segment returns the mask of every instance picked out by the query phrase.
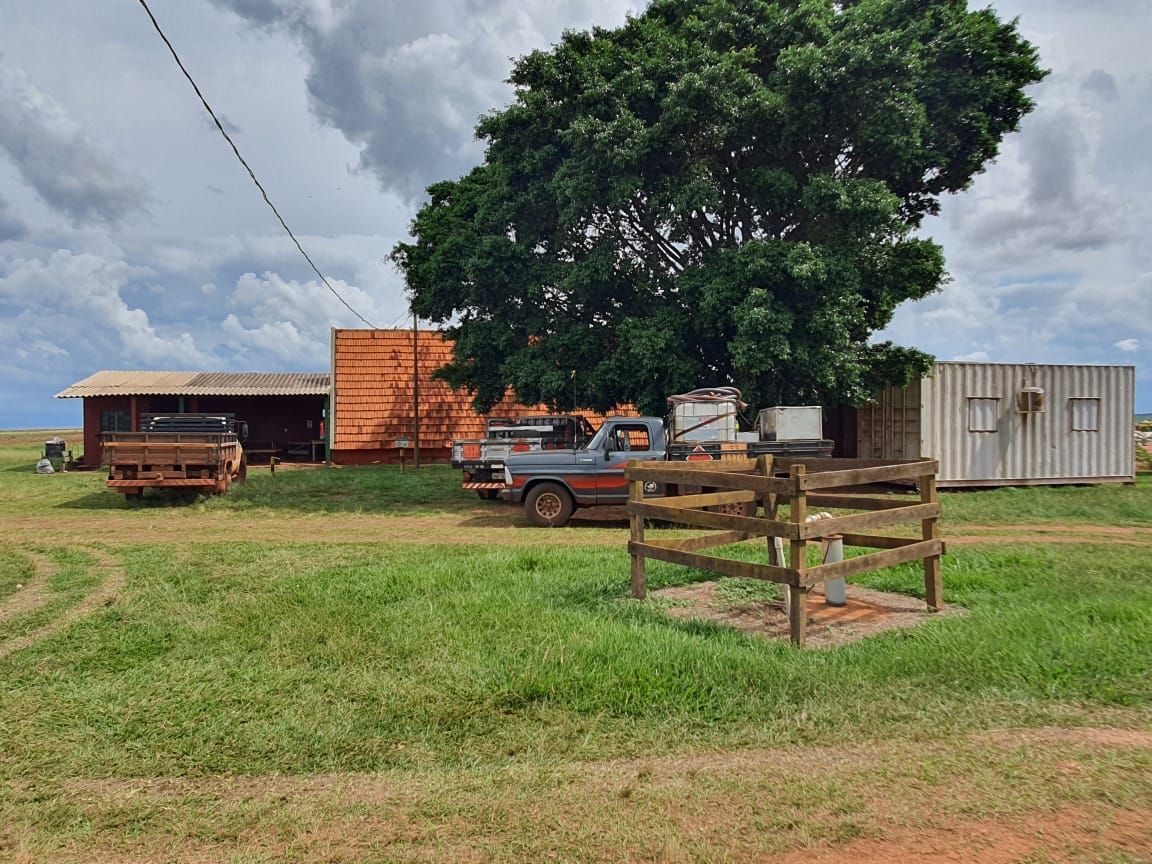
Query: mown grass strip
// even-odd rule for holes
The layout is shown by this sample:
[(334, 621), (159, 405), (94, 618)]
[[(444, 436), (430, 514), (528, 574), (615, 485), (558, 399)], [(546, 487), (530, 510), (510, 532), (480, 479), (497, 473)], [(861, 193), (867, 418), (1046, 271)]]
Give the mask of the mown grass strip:
[[(795, 742), (930, 736), (1006, 724), (1042, 725), (1095, 707), (1148, 705), (1152, 658), (1146, 638), (1152, 619), (1152, 551), (1030, 547), (965, 548), (945, 558), (946, 601), (967, 605), (971, 614), (821, 652), (804, 652), (708, 623), (669, 620), (657, 605), (627, 600), (628, 560), (622, 550), (245, 544), (215, 547), (136, 547), (125, 551), (131, 587), (115, 606), (0, 664), (0, 724), (9, 747), (0, 757), (0, 778), (64, 772), (93, 776), (330, 771), (502, 762), (510, 758), (580, 759)], [(861, 577), (863, 585), (921, 596), (924, 584), (919, 568), (908, 566)], [(669, 565), (652, 566), (652, 587), (696, 581), (708, 575)]]

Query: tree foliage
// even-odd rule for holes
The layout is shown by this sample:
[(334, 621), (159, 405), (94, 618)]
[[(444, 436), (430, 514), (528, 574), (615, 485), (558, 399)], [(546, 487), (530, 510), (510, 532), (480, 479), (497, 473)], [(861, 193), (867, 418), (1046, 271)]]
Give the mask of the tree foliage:
[(1043, 77), (1035, 49), (990, 10), (969, 11), (964, 0), (659, 0), (619, 29), (568, 33), (552, 50), (534, 52), (514, 64), (515, 103), (482, 119), (476, 131), (488, 143), (485, 162), (460, 180), (437, 183), (413, 223), (414, 242), (398, 244), (392, 257), (405, 274), (416, 314), (447, 325), (456, 351), (441, 377), (474, 392), (477, 407), (487, 409), (513, 385), (523, 401), (604, 409), (629, 400), (650, 411), (662, 410), (666, 395), (704, 385), (735, 384), (753, 404), (860, 402), (886, 383), (903, 383), (928, 368), (927, 355), (887, 343), (870, 344), (870, 335), (888, 324), (897, 305), (936, 292), (946, 277), (941, 248), (915, 233), (924, 216), (937, 212), (941, 195), (965, 189), (1032, 105), (1023, 88)]

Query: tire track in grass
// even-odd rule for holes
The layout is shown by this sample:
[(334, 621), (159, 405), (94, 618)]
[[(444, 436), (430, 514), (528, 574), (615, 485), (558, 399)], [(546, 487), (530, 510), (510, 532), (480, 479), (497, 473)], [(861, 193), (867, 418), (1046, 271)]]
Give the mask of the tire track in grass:
[(88, 548), (87, 552), (96, 558), (96, 569), (102, 573), (102, 577), (92, 591), (76, 604), (70, 607), (56, 618), (31, 632), (0, 644), (0, 662), (14, 653), (33, 646), (46, 639), (58, 634), (103, 606), (112, 605), (126, 583), (126, 573), (122, 564), (111, 556), (98, 549)]
[(34, 571), (30, 580), (4, 603), (0, 605), (0, 624), (36, 610), (48, 604), (52, 598), (48, 587), (49, 583), (62, 569), (58, 563), (38, 554), (17, 554), (33, 563)]

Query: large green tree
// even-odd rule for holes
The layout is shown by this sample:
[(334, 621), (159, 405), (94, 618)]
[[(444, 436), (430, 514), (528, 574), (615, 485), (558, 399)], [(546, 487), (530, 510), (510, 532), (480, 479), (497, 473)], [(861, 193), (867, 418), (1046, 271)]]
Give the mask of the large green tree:
[(991, 10), (969, 11), (964, 0), (658, 0), (619, 29), (568, 33), (553, 50), (531, 53), (513, 66), (514, 104), (481, 120), (477, 132), (488, 143), (485, 162), (460, 180), (437, 183), (413, 223), (414, 242), (398, 244), (392, 256), (405, 274), (416, 314), (447, 326), (456, 350), (442, 377), (475, 393), (477, 408), (487, 409), (513, 385), (523, 401), (605, 409), (625, 400), (659, 412), (667, 395), (700, 386), (734, 383), (753, 404), (860, 402), (884, 384), (903, 383), (927, 369), (930, 358), (916, 350), (869, 342), (901, 303), (936, 292), (947, 276), (940, 246), (915, 234), (923, 216), (937, 212), (942, 194), (965, 189), (1032, 105), (1023, 88), (1043, 78), (1035, 49)]

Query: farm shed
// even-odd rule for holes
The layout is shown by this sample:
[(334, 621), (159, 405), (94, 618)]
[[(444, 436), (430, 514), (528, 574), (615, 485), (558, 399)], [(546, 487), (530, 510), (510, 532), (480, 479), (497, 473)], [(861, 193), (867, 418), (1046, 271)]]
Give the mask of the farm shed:
[(884, 459), (939, 459), (939, 487), (962, 487), (1127, 482), (1134, 482), (1134, 447), (1132, 429), (1135, 392), (1135, 369), (1129, 366), (982, 363), (938, 361), (931, 375), (908, 386), (884, 391), (873, 405), (833, 412), (834, 432), (843, 436), (840, 455)]
[[(401, 461), (398, 439), (408, 439), (407, 459), (411, 460), (416, 436), (416, 421), (418, 412), (422, 462), (448, 462), (453, 440), (483, 437), (487, 418), (474, 410), (471, 395), (434, 378), (434, 373), (452, 359), (453, 344), (438, 330), (401, 330), (333, 329), (332, 334), (332, 459), (341, 465)], [(545, 405), (527, 406), (517, 403), (512, 392), (490, 412), (492, 416), (513, 418), (549, 412)], [(600, 416), (583, 412), (595, 425)], [(419, 399), (415, 394), (414, 379), (419, 381)], [(636, 413), (626, 408), (619, 413)]]
[(297, 373), (268, 373), (125, 371), (99, 371), (57, 394), (57, 398), (83, 398), (84, 464), (95, 466), (101, 464), (101, 433), (119, 431), (136, 431), (141, 414), (170, 412), (231, 413), (250, 426), (246, 449), (257, 460), (273, 455), (310, 460), (324, 459), (324, 428), (330, 385), (327, 372)]

